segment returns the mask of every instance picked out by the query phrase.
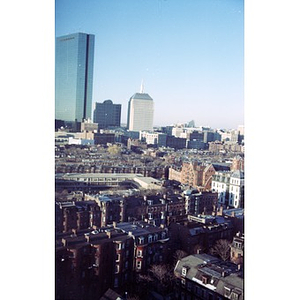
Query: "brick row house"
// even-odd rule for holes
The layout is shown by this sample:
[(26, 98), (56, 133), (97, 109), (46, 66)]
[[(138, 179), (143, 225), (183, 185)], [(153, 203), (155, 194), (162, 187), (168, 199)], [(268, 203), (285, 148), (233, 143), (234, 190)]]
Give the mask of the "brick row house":
[(218, 199), (218, 195), (217, 193), (209, 192), (201, 192), (193, 193), (193, 191), (187, 191), (184, 193), (185, 197), (185, 207), (186, 213), (187, 215), (191, 214), (193, 215), (206, 214), (210, 214), (216, 210)]
[(208, 215), (199, 217), (190, 215), (187, 219), (180, 222), (170, 224), (169, 229), (169, 234), (171, 242), (170, 248), (175, 249), (179, 249), (184, 251), (189, 254), (193, 254), (201, 252), (206, 252), (214, 245), (217, 240), (221, 239), (225, 239), (231, 241), (234, 235), (234, 226), (232, 220), (228, 217), (216, 216), (212, 216)]
[(70, 232), (73, 228), (78, 230), (87, 228), (91, 228), (94, 226), (101, 226), (101, 213), (100, 208), (95, 201), (65, 201), (63, 202), (57, 201), (55, 207), (55, 232)]
[(132, 283), (134, 258), (133, 255), (133, 238), (119, 231), (114, 230), (107, 232), (87, 232), (80, 236), (74, 234), (56, 239), (56, 263), (55, 267), (56, 273), (56, 299), (97, 299), (109, 288), (124, 291), (127, 285)]
[(56, 233), (56, 262), (55, 266), (56, 292), (56, 299), (98, 299), (107, 289), (111, 288), (123, 294), (132, 287), (135, 273), (145, 273), (152, 264), (158, 264), (163, 262), (166, 258), (167, 254), (169, 237), (167, 228), (154, 226), (144, 222), (134, 222), (118, 223), (114, 222), (113, 226), (105, 227), (91, 230), (74, 230), (70, 233)]
[(211, 190), (212, 186), (212, 179), (214, 174), (219, 171), (230, 171), (230, 166), (226, 164), (221, 164), (215, 163), (206, 165), (197, 161), (193, 161), (191, 162), (183, 162), (181, 166), (174, 166), (170, 167), (169, 172), (169, 180), (176, 180), (180, 182), (185, 185), (196, 188), (201, 191), (207, 191)]
[(115, 228), (119, 229), (130, 236), (134, 239), (134, 270), (138, 273), (146, 273), (146, 272), (152, 264), (157, 264), (161, 263), (166, 260), (168, 245), (169, 237), (167, 228), (163, 226), (157, 227), (141, 221), (142, 222), (132, 222), (116, 223), (114, 224)]

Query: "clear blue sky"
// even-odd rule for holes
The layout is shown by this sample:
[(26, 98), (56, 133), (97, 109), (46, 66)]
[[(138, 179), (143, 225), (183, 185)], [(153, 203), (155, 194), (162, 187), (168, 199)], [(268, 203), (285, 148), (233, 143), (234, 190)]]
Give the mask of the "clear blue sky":
[(197, 126), (208, 125), (214, 128), (235, 128), (244, 122), (244, 0), (56, 0), (55, 35), (59, 36), (79, 32), (95, 34), (95, 49), (93, 102), (102, 102), (107, 99), (122, 104), (122, 122), (126, 122), (127, 106), (129, 98), (140, 89), (140, 85), (143, 78), (146, 92), (155, 100), (154, 125), (167, 125), (194, 120)]

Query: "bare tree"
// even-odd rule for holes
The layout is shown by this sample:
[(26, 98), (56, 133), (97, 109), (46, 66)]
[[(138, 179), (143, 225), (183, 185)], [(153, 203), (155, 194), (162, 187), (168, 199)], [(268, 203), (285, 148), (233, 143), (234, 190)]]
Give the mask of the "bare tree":
[(220, 257), (223, 261), (227, 261), (230, 257), (230, 243), (228, 240), (224, 239), (219, 239), (221, 240), (217, 240), (214, 246), (210, 249), (210, 253), (213, 255), (216, 255)]
[(167, 279), (166, 276), (168, 272), (168, 269), (166, 265), (160, 264), (162, 265), (152, 265), (150, 269), (150, 271), (154, 278), (156, 278), (158, 281), (163, 282)]
[(149, 271), (153, 278), (155, 279), (156, 285), (159, 291), (166, 290), (171, 287), (174, 280), (173, 269), (169, 266), (164, 264), (160, 264), (158, 265), (152, 265)]
[(174, 254), (173, 253), (174, 263), (176, 264), (178, 260), (179, 260), (187, 256), (188, 255), (185, 251), (181, 250), (176, 250)]
[(153, 281), (153, 278), (152, 277), (148, 275), (138, 274), (137, 281), (137, 282), (142, 283), (146, 283), (146, 284)]

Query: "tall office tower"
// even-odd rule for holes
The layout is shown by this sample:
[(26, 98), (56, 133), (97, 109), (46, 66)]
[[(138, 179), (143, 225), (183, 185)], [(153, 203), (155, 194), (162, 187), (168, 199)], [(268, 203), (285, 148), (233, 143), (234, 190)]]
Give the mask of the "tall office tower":
[(128, 103), (128, 113), (127, 124), (128, 130), (133, 131), (139, 131), (143, 130), (148, 131), (152, 131), (153, 129), (154, 104), (153, 100), (148, 94), (143, 92), (143, 86), (142, 84), (140, 93), (135, 93), (130, 99)]
[(106, 128), (110, 126), (119, 127), (120, 127), (121, 113), (121, 104), (113, 104), (112, 100), (106, 100), (102, 103), (95, 103), (95, 106), (93, 115), (93, 119), (94, 123), (98, 123), (98, 127), (102, 129), (102, 128)]
[(94, 42), (95, 36), (90, 34), (80, 33), (76, 33), (56, 38), (55, 72), (55, 119), (70, 122), (81, 122), (85, 119), (91, 119), (92, 101), (93, 75), (94, 53)]

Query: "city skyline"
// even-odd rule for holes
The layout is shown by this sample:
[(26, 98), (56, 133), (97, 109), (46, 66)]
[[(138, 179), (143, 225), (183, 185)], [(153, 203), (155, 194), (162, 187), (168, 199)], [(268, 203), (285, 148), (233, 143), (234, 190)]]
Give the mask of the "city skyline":
[[(19, 139), (11, 139), (11, 131), (4, 131), (4, 137), (11, 143), (9, 147), (3, 147), (4, 152), (6, 176), (4, 195), (7, 199), (11, 199), (11, 191), (15, 190), (15, 181), (11, 180), (13, 173), (12, 162), (24, 170), (29, 171), (19, 183), (19, 190), (27, 191), (34, 178), (36, 190), (31, 195), (30, 205), (39, 209), (31, 209), (28, 201), (19, 201), (16, 215), (18, 222), (11, 223), (13, 232), (19, 232), (21, 223), (24, 231), (32, 233), (34, 227), (40, 238), (41, 251), (35, 251), (30, 247), (23, 247), (22, 252), (24, 259), (17, 273), (9, 258), (4, 260), (5, 277), (3, 294), (8, 298), (15, 298), (27, 296), (33, 299), (54, 299), (54, 283), (53, 242), (49, 236), (53, 236), (53, 201), (45, 201), (41, 206), (41, 198), (44, 194), (50, 200), (54, 198), (53, 153), (54, 85), (54, 50), (55, 34), (54, 1), (18, 1), (16, 10), (16, 2), (5, 2), (3, 13), (3, 23), (10, 30), (3, 30), (3, 40), (8, 46), (2, 47), (3, 63), (5, 107), (4, 121), (13, 126), (14, 131), (18, 132), (20, 126), (19, 122), (12, 123), (11, 113), (16, 113), (21, 121), (24, 117), (24, 112), (29, 113), (26, 123), (27, 128), (37, 128), (41, 139), (38, 143), (39, 151), (33, 151), (33, 145), (26, 146), (29, 140), (27, 134), (21, 134)], [(298, 4), (295, 0), (284, 3), (253, 0), (245, 2), (245, 119), (247, 130), (247, 186), (246, 193), (248, 198), (254, 200), (248, 202), (246, 223), (247, 233), (247, 287), (245, 291), (247, 298), (264, 298), (293, 299), (297, 276), (291, 276), (289, 287), (282, 285), (275, 289), (265, 288), (278, 280), (278, 272), (294, 274), (294, 264), (281, 264), (278, 270), (273, 261), (282, 257), (282, 249), (278, 245), (278, 232), (273, 230), (274, 224), (266, 221), (263, 227), (258, 219), (264, 220), (271, 210), (270, 217), (282, 214), (282, 208), (278, 204), (282, 197), (293, 199), (294, 189), (269, 188), (277, 181), (273, 175), (274, 161), (278, 160), (278, 150), (269, 151), (267, 155), (262, 155), (261, 150), (266, 144), (266, 135), (262, 133), (262, 128), (268, 127), (268, 141), (275, 141), (279, 135), (286, 136), (288, 140), (294, 132), (286, 128), (297, 128), (296, 105), (299, 97), (298, 78), (299, 63), (298, 22)], [(20, 247), (5, 247), (4, 254), (7, 258), (19, 256)], [(129, 98), (138, 88), (141, 81), (140, 76), (126, 94), (124, 112)], [(104, 96), (93, 100), (102, 102), (106, 99), (112, 99), (116, 104), (120, 101), (110, 92), (109, 97)], [(145, 77), (145, 91), (156, 97)], [(294, 230), (283, 232), (286, 239), (293, 240)], [(8, 243), (14, 245), (15, 235), (7, 235)], [(24, 234), (18, 237), (23, 245), (29, 238)], [(267, 258), (260, 253), (262, 249), (270, 250)], [(259, 170), (261, 166), (270, 171), (268, 176)], [(270, 202), (265, 199), (271, 199), (276, 202), (270, 211)], [(10, 221), (8, 213), (3, 220), (7, 225)], [(297, 228), (297, 224), (292, 217), (291, 227)], [(291, 186), (295, 185), (296, 176), (292, 176)], [(7, 200), (3, 205), (8, 208), (12, 205)], [(76, 27), (67, 32), (77, 32)], [(20, 146), (24, 152), (20, 156)], [(271, 233), (266, 238), (265, 232)], [(16, 285), (17, 278), (22, 278)]]
[(101, 1), (97, 2), (87, 1), (56, 1), (56, 37), (76, 32), (83, 32), (95, 35), (95, 53), (93, 95), (93, 103), (109, 99), (123, 106), (121, 123), (126, 123), (127, 102), (130, 96), (139, 90), (140, 82), (144, 81), (146, 93), (150, 93), (155, 101), (154, 126), (162, 126), (194, 120), (197, 126), (206, 125), (216, 128), (235, 128), (244, 122), (243, 75), (243, 1), (159, 1)]

